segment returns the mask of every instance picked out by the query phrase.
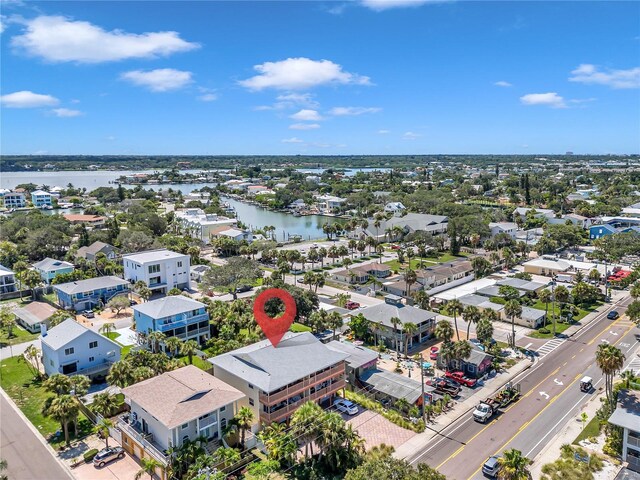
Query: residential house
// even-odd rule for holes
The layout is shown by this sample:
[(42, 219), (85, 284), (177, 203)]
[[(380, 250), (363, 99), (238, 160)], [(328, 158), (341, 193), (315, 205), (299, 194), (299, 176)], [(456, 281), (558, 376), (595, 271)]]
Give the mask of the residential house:
[(173, 288), (190, 289), (190, 256), (165, 249), (160, 249), (125, 255), (123, 256), (124, 278), (134, 284), (139, 281), (144, 281), (152, 292), (165, 294)]
[[(138, 458), (150, 457), (160, 461), (164, 468), (169, 460), (167, 449), (181, 447), (186, 441), (204, 437), (209, 441), (212, 448), (217, 447), (225, 429), (239, 409), (239, 402), (246, 397), (236, 388), (192, 365), (188, 365), (162, 374), (124, 388), (125, 401), (130, 407), (130, 412), (119, 419), (117, 425), (122, 433), (122, 446), (128, 453)], [(157, 472), (163, 479), (165, 472)]]
[(205, 304), (181, 295), (174, 295), (161, 298), (133, 306), (135, 327), (137, 332), (143, 334), (148, 334), (154, 331), (162, 332), (168, 337), (175, 336), (183, 340), (195, 340), (201, 344), (210, 337), (209, 316)]
[(397, 214), (402, 212), (406, 210), (406, 207), (400, 202), (390, 202), (385, 205), (384, 210), (386, 212)]
[(513, 277), (509, 277), (497, 281), (496, 284), (498, 286), (510, 286), (522, 291), (528, 294), (532, 294), (537, 293), (546, 288), (547, 284)]
[(316, 202), (317, 206), (322, 213), (333, 213), (340, 209), (346, 202), (346, 199), (340, 197), (328, 195), (318, 195), (314, 197)]
[(49, 319), (59, 310), (47, 303), (41, 302), (29, 302), (26, 306), (14, 309), (13, 314), (15, 315), (17, 323), (19, 324), (31, 333), (38, 333), (46, 330), (49, 326)]
[(532, 211), (532, 215), (536, 218), (540, 218), (549, 219), (555, 218), (556, 214), (552, 209), (535, 208), (523, 207), (517, 207), (512, 213), (513, 218), (519, 217), (523, 220), (527, 220), (527, 214)]
[(106, 221), (106, 217), (97, 215), (73, 214), (65, 214), (62, 216), (72, 224), (84, 224), (91, 227), (96, 228), (100, 228), (105, 226)]
[(17, 291), (15, 275), (15, 272), (1, 265), (0, 266), (0, 294), (12, 293)]
[[(418, 379), (410, 378), (387, 370), (379, 369), (369, 369), (362, 375), (361, 380), (369, 392), (373, 393), (375, 400), (387, 400), (394, 404), (400, 400), (404, 400), (410, 405), (422, 406), (423, 402), (422, 396), (423, 388), (421, 383), (419, 370), (415, 371)], [(434, 389), (429, 386), (424, 386), (425, 398)]]
[(91, 377), (106, 376), (111, 365), (120, 360), (121, 346), (108, 338), (78, 323), (72, 319), (67, 319), (44, 334), (41, 339), (42, 353), (42, 360), (45, 373), (49, 376), (59, 373), (66, 375), (74, 375), (79, 374)]
[(72, 309), (78, 311), (82, 311), (93, 308), (99, 305), (106, 305), (110, 299), (117, 295), (128, 295), (130, 287), (130, 282), (114, 276), (105, 276), (55, 285), (53, 287), (57, 297), (58, 303), (63, 309)]
[[(410, 350), (415, 344), (419, 344), (431, 337), (435, 329), (436, 319), (437, 315), (433, 312), (402, 304), (399, 298), (389, 295), (383, 303), (367, 307), (358, 312), (371, 322), (376, 325), (376, 335), (389, 347), (404, 351), (405, 339), (406, 338), (403, 327), (406, 323), (413, 323), (418, 327), (416, 333), (411, 336), (408, 343)], [(395, 317), (401, 320), (396, 327), (390, 320)], [(400, 343), (396, 348), (396, 342)]]
[(417, 271), (418, 282), (427, 289), (432, 289), (443, 285), (455, 283), (457, 285), (471, 281), (474, 277), (474, 272), (472, 262), (467, 260), (462, 260), (438, 265)]
[(42, 190), (36, 190), (31, 193), (31, 199), (33, 206), (37, 208), (48, 207), (52, 207), (52, 201), (53, 197), (50, 193)]
[(571, 268), (571, 264), (563, 260), (557, 259), (553, 257), (545, 256), (528, 261), (523, 264), (524, 272), (534, 274), (548, 276), (554, 276), (559, 273), (568, 271)]
[(491, 232), (490, 235), (492, 239), (499, 234), (506, 234), (513, 238), (515, 238), (518, 227), (516, 223), (510, 222), (490, 222), (489, 227)]
[(190, 276), (191, 280), (197, 282), (195, 283), (199, 283), (201, 282), (204, 275), (207, 271), (211, 269), (211, 267), (207, 265), (195, 265), (190, 267)]
[(397, 276), (382, 284), (382, 290), (392, 296), (403, 297), (407, 298), (413, 296), (415, 293), (424, 288), (419, 282), (414, 283), (409, 286), (405, 280), (403, 276)]
[(395, 216), (387, 220), (382, 220), (377, 228), (376, 222), (373, 218), (368, 219), (368, 225), (366, 229), (358, 228), (352, 232), (351, 236), (357, 238), (364, 236), (369, 236), (374, 238), (379, 241), (397, 241), (402, 237), (414, 232), (421, 231), (433, 234), (445, 233), (448, 228), (448, 217), (444, 216), (413, 213), (408, 213), (407, 215), (401, 216)]
[(211, 233), (213, 230), (224, 226), (229, 227), (237, 225), (237, 220), (234, 218), (229, 218), (212, 214), (205, 213), (202, 209), (193, 208), (175, 211), (176, 219), (180, 224), (183, 230), (189, 233), (190, 235), (199, 239), (205, 244), (209, 244), (211, 240)]
[(368, 348), (352, 343), (343, 342), (332, 340), (325, 345), (330, 349), (347, 355), (349, 356), (345, 359), (346, 367), (347, 380), (351, 386), (358, 388), (357, 382), (365, 372), (376, 369), (378, 356), (377, 352)]
[(353, 267), (353, 268), (342, 270), (336, 272), (332, 275), (335, 280), (346, 283), (350, 284), (354, 284), (358, 283), (363, 284), (369, 281), (370, 276), (368, 272), (362, 269), (362, 267)]
[(10, 192), (4, 194), (3, 199), (4, 204), (5, 208), (9, 209), (20, 208), (24, 208), (26, 205), (26, 197), (24, 192)]
[(470, 358), (464, 359), (454, 359), (449, 361), (446, 366), (445, 363), (441, 355), (438, 355), (437, 362), (438, 368), (445, 370), (461, 371), (467, 376), (471, 378), (480, 378), (489, 373), (492, 367), (493, 356), (485, 352), (474, 344), (471, 344), (472, 346)]
[(215, 228), (211, 229), (210, 234), (211, 239), (216, 238), (226, 237), (231, 239), (237, 242), (245, 241), (249, 243), (253, 242), (253, 232), (246, 230), (242, 230), (238, 228), (231, 226), (222, 226)]
[(617, 399), (617, 407), (608, 420), (610, 424), (618, 426), (623, 429), (622, 438), (622, 460), (628, 464), (628, 469), (632, 471), (640, 473), (640, 391), (622, 389), (619, 391)]
[(48, 285), (50, 285), (52, 280), (58, 275), (62, 274), (71, 273), (75, 270), (74, 265), (68, 262), (54, 259), (48, 257), (41, 261), (33, 264), (34, 269), (39, 273), (43, 281)]
[[(500, 298), (504, 298), (500, 291), (500, 286), (496, 284), (493, 285), (484, 287), (477, 290), (475, 294), (489, 298), (493, 298), (495, 297)], [(518, 294), (518, 298), (523, 298), (526, 294), (526, 292), (521, 290), (516, 289), (515, 291)]]
[(468, 294), (462, 296), (456, 299), (465, 307), (468, 306), (475, 306), (482, 312), (486, 310), (492, 310), (498, 312), (502, 318), (504, 317), (503, 313), (504, 305), (502, 304), (491, 302), (490, 299), (485, 296), (478, 295), (474, 294)]
[(633, 217), (640, 218), (640, 202), (638, 202), (622, 209), (622, 214), (628, 217)]
[(253, 410), (256, 420), (255, 431), (259, 425), (287, 421), (298, 407), (308, 401), (314, 401), (325, 407), (331, 405), (337, 391), (345, 387), (345, 361), (347, 355), (329, 348), (308, 332), (286, 334), (275, 349), (268, 340), (256, 343), (209, 359), (213, 366), (215, 377), (235, 387), (246, 395), (244, 402)]
[(82, 258), (86, 260), (91, 262), (95, 261), (97, 255), (101, 253), (105, 255), (107, 259), (111, 260), (115, 260), (118, 255), (118, 250), (114, 247), (106, 243), (100, 241), (96, 241), (91, 245), (79, 248), (76, 253), (76, 258)]
[(381, 263), (372, 263), (361, 266), (367, 273), (376, 277), (377, 278), (385, 278), (391, 276), (391, 268), (387, 264)]

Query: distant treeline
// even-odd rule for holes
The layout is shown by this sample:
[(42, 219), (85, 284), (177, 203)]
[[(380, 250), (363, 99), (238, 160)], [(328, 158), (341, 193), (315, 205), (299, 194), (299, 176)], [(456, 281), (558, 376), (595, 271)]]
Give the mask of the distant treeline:
[(116, 155), (100, 156), (4, 155), (0, 157), (0, 171), (44, 170), (54, 168), (58, 170), (82, 170), (94, 165), (101, 169), (129, 170), (182, 168), (187, 169), (204, 169), (244, 167), (251, 166), (273, 167), (292, 166), (300, 168), (328, 167), (339, 168), (362, 167), (411, 168), (431, 162), (460, 163), (482, 166), (484, 165), (526, 163), (546, 163), (555, 162), (583, 164), (585, 162), (598, 160), (636, 162), (639, 156), (567, 155), (400, 155), (306, 156), (133, 156)]

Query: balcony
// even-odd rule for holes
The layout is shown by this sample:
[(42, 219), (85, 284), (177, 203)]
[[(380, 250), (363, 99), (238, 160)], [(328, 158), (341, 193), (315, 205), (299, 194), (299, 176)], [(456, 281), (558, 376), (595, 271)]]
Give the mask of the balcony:
[[(108, 372), (113, 362), (105, 361), (104, 363), (97, 365), (76, 370), (75, 372), (70, 373), (66, 374), (69, 376), (80, 375), (90, 376)], [(62, 373), (62, 368), (60, 368), (60, 373)]]
[(126, 421), (131, 418), (130, 413), (118, 418), (116, 426), (123, 432), (141, 446), (146, 453), (158, 461), (165, 467), (170, 461), (170, 457), (164, 454), (164, 453), (159, 446), (153, 444), (153, 435), (144, 433), (140, 428), (138, 422), (132, 425)]
[(267, 394), (261, 392), (259, 398), (260, 403), (266, 405), (272, 405), (278, 403), (304, 391), (313, 386), (325, 380), (345, 373), (345, 368), (343, 363), (335, 366), (326, 371), (319, 374), (312, 375), (298, 382), (275, 393)]
[(204, 314), (200, 314), (189, 317), (184, 314), (178, 319), (174, 319), (169, 322), (158, 323), (157, 328), (159, 331), (164, 332), (177, 328), (186, 327), (202, 321), (210, 321), (206, 313)]

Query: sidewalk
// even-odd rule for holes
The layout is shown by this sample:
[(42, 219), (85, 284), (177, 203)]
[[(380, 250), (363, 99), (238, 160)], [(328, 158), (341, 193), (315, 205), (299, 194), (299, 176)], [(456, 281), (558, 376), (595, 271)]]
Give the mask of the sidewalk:
[(429, 445), (430, 441), (442, 430), (470, 412), (475, 408), (480, 401), (495, 394), (507, 383), (534, 365), (534, 363), (528, 357), (519, 362), (508, 371), (497, 375), (493, 378), (485, 381), (484, 386), (464, 401), (456, 404), (453, 408), (443, 415), (436, 417), (435, 422), (429, 423), (425, 432), (416, 435), (403, 444), (398, 447), (394, 453), (395, 458), (405, 458), (418, 453)]
[(0, 349), (0, 360), (4, 360), (10, 358), (14, 356), (18, 356), (23, 354), (29, 346), (34, 345), (39, 349), (41, 349), (41, 342), (40, 338), (34, 340), (10, 346), (4, 347)]

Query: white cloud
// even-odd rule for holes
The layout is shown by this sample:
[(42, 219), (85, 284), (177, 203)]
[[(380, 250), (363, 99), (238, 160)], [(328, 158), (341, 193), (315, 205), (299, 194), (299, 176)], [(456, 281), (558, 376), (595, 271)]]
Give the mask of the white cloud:
[(302, 106), (309, 108), (319, 108), (320, 104), (313, 99), (313, 94), (307, 93), (289, 93), (276, 96), (276, 102), (272, 105), (265, 105), (256, 107), (253, 109), (259, 111), (270, 110), (282, 110), (296, 108)]
[(243, 86), (251, 90), (262, 90), (268, 88), (272, 88), (284, 90), (301, 90), (329, 84), (346, 84), (371, 85), (369, 77), (343, 71), (343, 67), (328, 60), (317, 61), (302, 57), (298, 57), (275, 62), (267, 62), (253, 67), (260, 74), (239, 82)]
[(381, 11), (389, 9), (397, 8), (412, 7), (418, 7), (428, 3), (440, 3), (444, 0), (361, 0), (361, 5), (376, 11)]
[(200, 101), (206, 102), (210, 102), (214, 101), (218, 99), (218, 96), (214, 93), (206, 93), (202, 95), (197, 97)]
[(289, 126), (289, 129), (298, 130), (311, 130), (320, 128), (320, 124), (314, 124), (296, 123)]
[(82, 112), (78, 110), (63, 108), (59, 108), (55, 109), (50, 110), (55, 116), (68, 118), (69, 117), (75, 117), (83, 115), (83, 112)]
[(316, 110), (308, 109), (302, 109), (289, 117), (294, 120), (303, 121), (319, 121), (323, 119)]
[(377, 133), (382, 135), (387, 134), (391, 133), (390, 132), (390, 130), (383, 129), (379, 129)]
[(498, 81), (494, 83), (495, 86), (504, 87), (511, 87), (512, 85), (511, 83), (504, 81)]
[(184, 87), (192, 82), (192, 73), (188, 71), (182, 71), (169, 68), (157, 69), (148, 71), (136, 70), (122, 73), (120, 77), (136, 85), (148, 88), (152, 91), (157, 92), (162, 92), (179, 89)]
[(590, 64), (582, 64), (570, 73), (573, 75), (569, 77), (569, 81), (590, 84), (594, 84), (605, 85), (615, 89), (640, 88), (640, 67), (633, 68), (626, 70), (614, 70), (608, 69), (605, 71), (600, 69), (598, 66)]
[(296, 137), (294, 137), (290, 138), (281, 140), (282, 143), (304, 143), (304, 141)]
[(405, 132), (402, 137), (405, 140), (415, 140), (423, 136), (421, 134), (410, 131), (407, 132)]
[(116, 137), (112, 135), (106, 137), (106, 140), (111, 141), (115, 141), (116, 139)]
[(567, 108), (563, 97), (558, 95), (556, 92), (550, 92), (548, 93), (541, 93), (527, 94), (521, 97), (520, 98), (521, 103), (525, 105), (539, 105), (548, 106), (552, 108)]
[(25, 21), (25, 32), (12, 38), (12, 45), (32, 56), (39, 57), (52, 62), (66, 62), (97, 63), (136, 58), (150, 58), (161, 57), (198, 48), (199, 44), (184, 41), (177, 32), (170, 31), (135, 34), (124, 32), (120, 30), (107, 31), (100, 27), (85, 21), (74, 21), (62, 16), (41, 16)]
[(55, 106), (59, 103), (58, 99), (50, 95), (33, 93), (33, 92), (24, 90), (0, 96), (0, 103), (7, 108), (31, 108)]
[(369, 113), (375, 113), (381, 111), (381, 108), (373, 107), (334, 107), (328, 112), (332, 115), (337, 116), (355, 116), (364, 114)]

